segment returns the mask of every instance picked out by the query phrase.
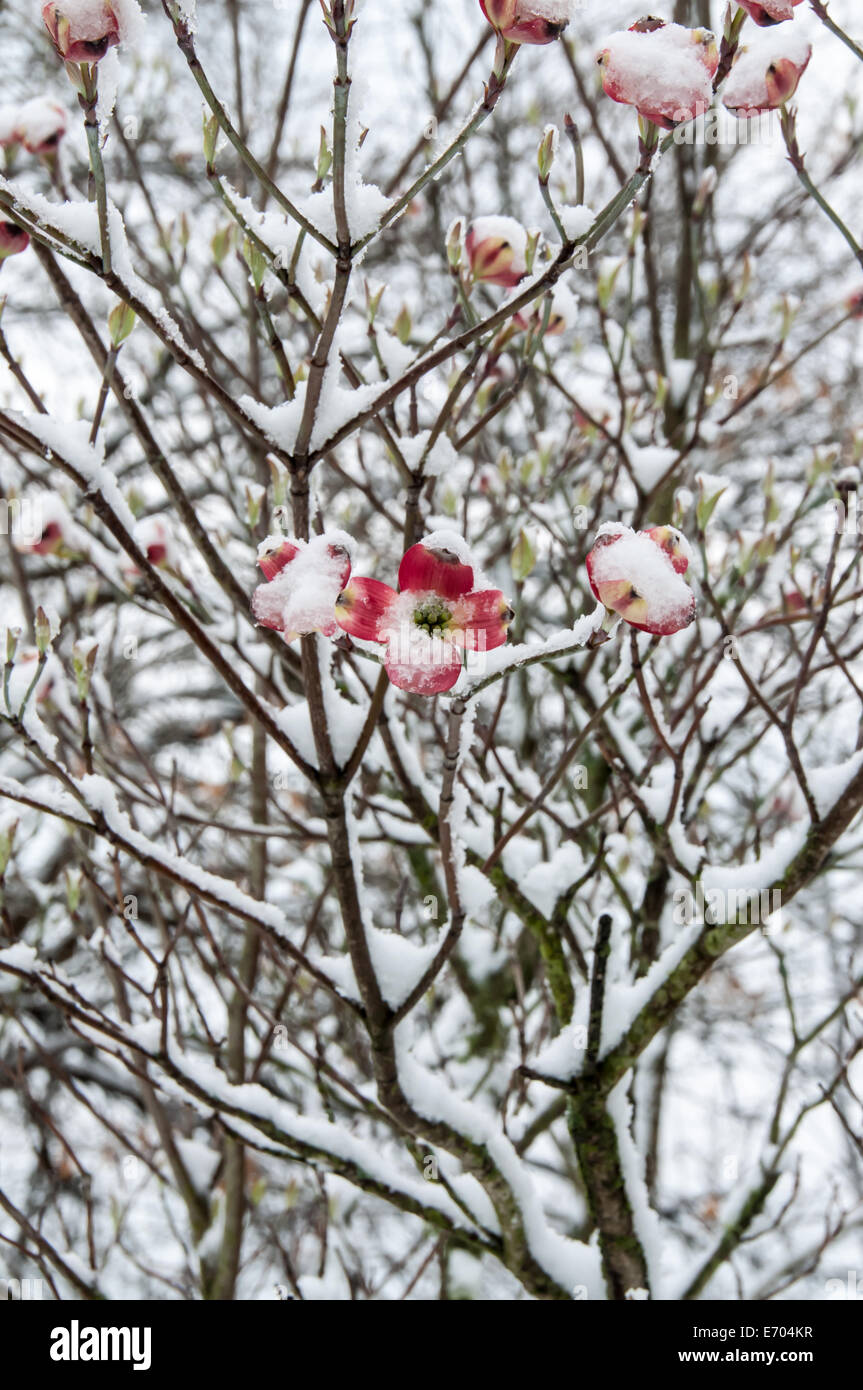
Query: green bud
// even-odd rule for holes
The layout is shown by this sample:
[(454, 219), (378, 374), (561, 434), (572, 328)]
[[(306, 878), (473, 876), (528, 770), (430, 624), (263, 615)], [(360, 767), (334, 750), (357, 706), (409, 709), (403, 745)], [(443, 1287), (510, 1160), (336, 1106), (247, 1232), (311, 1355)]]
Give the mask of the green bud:
[(19, 822), (16, 820), (9, 825), (0, 830), (0, 880), (4, 876), (11, 858), (14, 846), (14, 842)]
[(118, 348), (130, 335), (135, 325), (137, 316), (130, 306), (124, 302), (119, 302), (110, 312), (108, 318), (109, 332), (113, 348)]
[(462, 233), (462, 220), (456, 220), (450, 228), (447, 239), (447, 256), (449, 265), (452, 270), (458, 270), (462, 263), (463, 256)]
[(217, 119), (214, 115), (203, 120), (203, 146), (205, 159), (209, 169), (214, 166), (219, 124)]
[(263, 255), (247, 237), (243, 244), (243, 255), (249, 268), (253, 284), (256, 292), (260, 291), (266, 271), (266, 261)]
[(283, 507), (287, 505), (288, 495), (288, 473), (284, 466), (278, 461), (268, 456), (267, 462), (270, 470), (272, 483), (273, 503), (274, 507)]
[(541, 235), (539, 231), (528, 232), (526, 247), (525, 258), (526, 269), (528, 274), (532, 274), (533, 272), (535, 258)]
[(323, 182), (327, 176), (333, 164), (333, 154), (328, 144), (327, 133), (322, 125), (316, 168), (316, 175), (319, 182)]
[(35, 616), (35, 633), (37, 649), (40, 656), (46, 655), (53, 639), (51, 623), (41, 605), (37, 610)]
[(701, 532), (705, 531), (719, 500), (727, 489), (723, 488), (709, 497), (702, 492), (696, 507), (696, 518), (698, 527)]
[(73, 668), (76, 679), (77, 697), (80, 703), (84, 703), (88, 697), (98, 649), (98, 644), (91, 645), (76, 643), (73, 648)]
[(543, 186), (547, 186), (556, 156), (559, 137), (559, 132), (557, 127), (553, 125), (548, 125), (545, 130), (542, 141), (539, 146), (537, 158), (540, 182)]
[(374, 325), (386, 287), (385, 285), (379, 286), (376, 290), (372, 290), (368, 282), (366, 282), (365, 287), (366, 300), (368, 320), (370, 327)]
[(229, 253), (234, 242), (235, 230), (234, 223), (230, 224), (216, 232), (211, 241), (211, 249), (214, 260), (217, 266), (221, 266)]
[(412, 320), (410, 312), (407, 305), (403, 305), (397, 317), (393, 326), (393, 331), (401, 343), (406, 344), (410, 339), (412, 328)]
[(253, 531), (257, 526), (261, 516), (263, 502), (267, 492), (263, 487), (246, 484), (245, 489), (247, 523)]
[(511, 567), (514, 579), (520, 583), (524, 581), (532, 571), (536, 563), (536, 552), (526, 531), (522, 529), (511, 554)]
[(66, 869), (65, 874), (66, 900), (68, 910), (71, 916), (75, 914), (80, 903), (82, 879), (82, 874), (81, 870), (73, 871)]

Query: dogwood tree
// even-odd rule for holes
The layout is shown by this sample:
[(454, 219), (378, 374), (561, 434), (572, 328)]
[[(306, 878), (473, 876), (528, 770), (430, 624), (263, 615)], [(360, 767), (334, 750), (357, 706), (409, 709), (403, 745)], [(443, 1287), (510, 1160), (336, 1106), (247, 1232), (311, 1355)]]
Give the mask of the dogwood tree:
[(648, 17), (630, 0), (209, 0), (12, 1), (3, 11), (0, 449), (5, 659), (0, 738), (0, 1276), (67, 1299), (814, 1299), (848, 1296), (863, 1222), (860, 835), (863, 777), (861, 578), (856, 488), (861, 454), (861, 49), (852, 0), (678, 0)]

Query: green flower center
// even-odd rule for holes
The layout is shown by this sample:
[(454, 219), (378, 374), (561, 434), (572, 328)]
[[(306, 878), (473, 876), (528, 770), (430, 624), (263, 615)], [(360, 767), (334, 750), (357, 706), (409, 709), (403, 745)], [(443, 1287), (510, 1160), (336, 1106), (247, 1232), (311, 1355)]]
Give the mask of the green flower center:
[(414, 610), (413, 617), (414, 625), (431, 633), (445, 629), (452, 620), (452, 613), (441, 600), (433, 598), (424, 602)]

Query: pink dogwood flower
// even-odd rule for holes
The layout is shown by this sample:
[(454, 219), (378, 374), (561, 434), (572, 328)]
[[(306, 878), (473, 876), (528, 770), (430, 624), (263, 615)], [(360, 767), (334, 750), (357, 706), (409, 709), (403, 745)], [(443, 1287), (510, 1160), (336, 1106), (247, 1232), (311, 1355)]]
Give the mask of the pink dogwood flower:
[(685, 628), (694, 620), (696, 605), (694, 595), (683, 577), (689, 566), (691, 554), (688, 544), (680, 532), (670, 526), (659, 526), (638, 533), (617, 523), (606, 523), (598, 532), (593, 548), (587, 558), (587, 572), (592, 591), (603, 605), (638, 630), (661, 636), (671, 635)]
[(337, 634), (336, 602), (351, 574), (353, 541), (342, 532), (331, 532), (306, 542), (301, 540), (292, 541), (277, 537), (264, 542), (259, 551), (258, 562), (267, 582), (257, 587), (252, 599), (252, 611), (259, 624), (282, 634), (287, 643), (299, 636), (319, 632), (331, 638)]
[(569, 23), (573, 7), (571, 0), (480, 0), (481, 9), (487, 20), (502, 37), (511, 43), (536, 45), (549, 44), (560, 37)]
[(604, 92), (614, 100), (634, 107), (643, 118), (664, 129), (671, 129), (704, 113), (713, 101), (712, 80), (718, 67), (719, 51), (715, 35), (707, 29), (692, 29), (650, 18), (639, 21), (629, 29), (612, 34), (597, 56)]
[(527, 232), (513, 217), (489, 216), (476, 219), (469, 227), (466, 235), (465, 246), (473, 280), (513, 289), (526, 276)]
[(775, 25), (793, 18), (793, 10), (802, 0), (738, 0), (738, 4), (746, 11), (756, 24), (763, 27)]
[(812, 47), (801, 35), (792, 31), (778, 31), (774, 34), (760, 37), (756, 43), (742, 49), (734, 64), (723, 94), (723, 104), (739, 118), (746, 118), (781, 107), (792, 98), (812, 56)]
[(504, 595), (498, 590), (475, 588), (475, 571), (461, 537), (438, 531), (405, 553), (399, 569), (399, 591), (376, 579), (352, 578), (339, 598), (335, 614), (341, 628), (355, 638), (382, 644), (385, 648), (385, 666), (392, 683), (402, 690), (421, 695), (431, 695), (452, 689), (462, 670), (462, 651), (489, 651), (506, 643), (508, 626), (514, 615)]

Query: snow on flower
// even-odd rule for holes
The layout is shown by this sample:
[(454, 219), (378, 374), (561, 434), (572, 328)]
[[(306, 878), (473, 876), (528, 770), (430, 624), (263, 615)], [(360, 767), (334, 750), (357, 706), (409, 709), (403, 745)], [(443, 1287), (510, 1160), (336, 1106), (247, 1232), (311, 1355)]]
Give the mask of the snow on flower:
[(49, 154), (55, 151), (66, 130), (66, 112), (57, 102), (46, 96), (39, 96), (28, 101), (19, 110), (15, 126), (15, 136), (30, 154), (42, 155)]
[(793, 10), (802, 0), (738, 0), (738, 4), (747, 12), (758, 26), (772, 26), (793, 18)]
[(464, 540), (451, 532), (435, 532), (407, 551), (399, 568), (399, 591), (376, 579), (352, 578), (340, 596), (335, 614), (340, 627), (357, 639), (380, 643), (386, 648), (385, 665), (391, 682), (402, 690), (429, 696), (453, 688), (462, 670), (461, 651), (489, 651), (504, 645), (513, 614), (504, 595), (498, 590), (476, 589), (474, 566)]
[[(176, 544), (162, 518), (154, 516), (143, 519), (135, 527), (134, 538), (138, 546), (144, 553), (149, 564), (154, 568), (168, 570), (177, 575), (179, 568), (179, 557)], [(123, 573), (130, 579), (136, 578), (140, 572), (134, 562), (123, 566)]]
[(509, 288), (515, 288), (527, 273), (527, 234), (523, 226), (514, 218), (502, 216), (485, 216), (475, 220), (467, 230), (465, 245), (473, 280)]
[(742, 49), (733, 67), (723, 94), (723, 104), (741, 119), (756, 115), (760, 112), (780, 107), (793, 96), (812, 56), (811, 44), (801, 35), (792, 30), (781, 30), (771, 34), (759, 36), (755, 43)]
[(19, 142), (18, 123), (20, 107), (11, 103), (0, 104), (0, 148), (5, 148), (13, 146)]
[(95, 64), (101, 60), (112, 46), (137, 39), (144, 18), (136, 0), (52, 0), (42, 6), (42, 16), (58, 55), (66, 62), (82, 64)]
[(712, 100), (712, 79), (718, 67), (719, 52), (714, 34), (706, 29), (691, 29), (657, 20), (640, 20), (628, 30), (611, 34), (597, 56), (604, 92), (615, 101), (635, 107), (643, 118), (667, 130), (692, 119), (707, 110)]
[(351, 574), (353, 542), (346, 534), (336, 531), (317, 536), (308, 542), (275, 536), (262, 543), (258, 556), (258, 562), (267, 582), (257, 587), (252, 599), (252, 611), (259, 624), (282, 634), (286, 642), (317, 631), (331, 637), (338, 631), (335, 612), (337, 600)]
[(512, 43), (542, 45), (550, 43), (559, 38), (569, 24), (575, 6), (572, 0), (480, 0), (480, 8), (489, 22), (502, 37)]
[(638, 533), (617, 523), (607, 523), (599, 529), (594, 546), (587, 558), (588, 577), (592, 591), (602, 603), (636, 629), (658, 635), (670, 635), (688, 626), (695, 618), (695, 597), (683, 577), (691, 560), (691, 549), (682, 534), (671, 526), (659, 526)]

